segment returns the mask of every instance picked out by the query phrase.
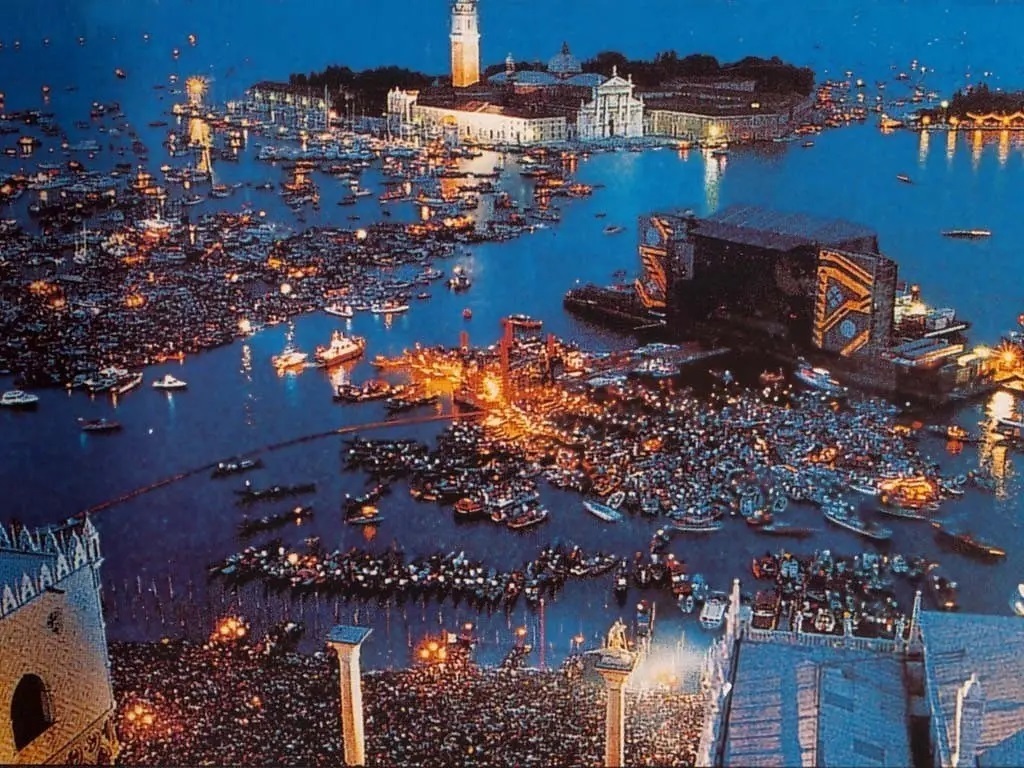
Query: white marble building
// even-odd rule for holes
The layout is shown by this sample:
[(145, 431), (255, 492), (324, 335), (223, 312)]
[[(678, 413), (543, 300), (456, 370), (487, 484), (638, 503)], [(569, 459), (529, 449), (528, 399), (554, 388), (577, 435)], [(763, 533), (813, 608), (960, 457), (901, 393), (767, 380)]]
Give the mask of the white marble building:
[(582, 141), (588, 141), (613, 138), (635, 138), (643, 135), (644, 117), (644, 101), (634, 95), (635, 87), (630, 76), (627, 80), (619, 77), (616, 69), (613, 69), (612, 77), (593, 88), (591, 101), (582, 103), (577, 115), (577, 138)]

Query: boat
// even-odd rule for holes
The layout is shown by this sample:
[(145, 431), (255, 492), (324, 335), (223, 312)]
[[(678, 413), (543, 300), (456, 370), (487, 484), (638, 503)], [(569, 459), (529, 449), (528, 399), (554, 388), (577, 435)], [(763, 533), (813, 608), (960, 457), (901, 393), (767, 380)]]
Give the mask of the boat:
[(834, 397), (845, 395), (847, 390), (835, 380), (827, 369), (813, 366), (801, 357), (797, 362), (794, 375), (797, 380), (808, 387)]
[(947, 528), (938, 521), (933, 521), (931, 525), (935, 528), (937, 538), (943, 543), (951, 547), (955, 551), (966, 555), (984, 558), (998, 559), (1006, 556), (1005, 550), (990, 543), (982, 541), (969, 533), (957, 533)]
[(213, 478), (221, 477), (263, 467), (263, 462), (259, 459), (240, 459), (242, 460), (219, 462), (214, 468), (211, 475)]
[(354, 336), (346, 336), (337, 330), (332, 333), (331, 343), (328, 347), (317, 346), (314, 356), (317, 365), (321, 367), (330, 367), (361, 356), (365, 350), (366, 342), (362, 337)]
[(547, 519), (549, 513), (546, 508), (538, 506), (533, 506), (522, 512), (509, 517), (506, 519), (505, 523), (508, 528), (514, 530), (521, 530), (538, 524)]
[(454, 506), (456, 517), (460, 519), (475, 519), (481, 517), (484, 512), (484, 508), (480, 501), (469, 497), (463, 497), (456, 502)]
[(990, 230), (982, 229), (955, 229), (951, 230), (944, 230), (941, 234), (946, 237), (960, 239), (980, 239), (990, 237), (992, 233)]
[(530, 330), (539, 330), (543, 325), (543, 321), (536, 319), (524, 314), (512, 314), (507, 317), (508, 322), (515, 326)]
[(276, 355), (271, 358), (272, 363), (278, 371), (282, 371), (304, 365), (308, 357), (308, 354), (297, 350), (293, 348), (288, 348), (280, 355)]
[(1020, 583), (1014, 591), (1010, 599), (1010, 606), (1014, 613), (1018, 616), (1024, 617), (1024, 583)]
[(867, 521), (855, 515), (846, 505), (839, 503), (834, 503), (823, 506), (823, 512), (826, 520), (834, 524), (858, 534), (874, 540), (881, 541), (890, 539), (892, 535), (891, 529), (882, 526), (873, 521)]
[(898, 174), (895, 178), (899, 181), (907, 184), (911, 184), (912, 182), (911, 178), (905, 174)]
[(345, 522), (352, 525), (369, 525), (379, 523), (384, 519), (375, 505), (371, 504), (364, 504), (358, 508), (355, 512), (346, 515)]
[(758, 380), (761, 386), (766, 387), (783, 384), (785, 381), (785, 376), (781, 369), (779, 371), (773, 371), (765, 370), (760, 373)]
[(237, 503), (245, 504), (257, 501), (273, 499), (291, 495), (297, 495), (316, 492), (316, 483), (303, 483), (305, 484), (289, 485), (285, 486), (277, 485), (264, 489), (254, 489), (250, 487), (234, 491), (240, 498)]
[(389, 300), (382, 302), (375, 302), (370, 305), (370, 311), (375, 314), (393, 314), (406, 312), (409, 308), (409, 305), (393, 300)]
[(786, 536), (796, 538), (808, 538), (814, 533), (814, 529), (783, 522), (772, 522), (758, 527), (757, 530), (762, 533), (778, 536)]
[(115, 77), (119, 79), (126, 79), (127, 76), (125, 71), (121, 68), (116, 68), (114, 71)]
[(120, 430), (122, 426), (119, 421), (110, 420), (103, 418), (86, 420), (81, 418), (78, 421), (83, 432), (111, 432)]
[(170, 374), (165, 374), (162, 378), (157, 380), (152, 383), (152, 387), (155, 389), (166, 390), (179, 390), (186, 389), (188, 385), (185, 381), (176, 378)]
[(934, 566), (929, 570), (928, 579), (929, 590), (938, 610), (953, 611), (958, 609), (958, 583), (941, 574), (939, 566)]
[(351, 305), (330, 304), (323, 309), (328, 314), (347, 319), (350, 319), (354, 317), (354, 311)]
[(605, 522), (618, 522), (622, 520), (622, 515), (616, 509), (601, 503), (591, 500), (583, 500), (583, 507), (589, 512), (600, 519)]
[(189, 206), (193, 206), (199, 204), (203, 202), (205, 198), (199, 195), (193, 195), (182, 200), (182, 205)]
[(686, 595), (679, 595), (677, 602), (678, 606), (684, 614), (692, 614), (695, 607), (695, 601), (692, 594), (688, 594)]
[(265, 516), (254, 520), (246, 518), (239, 522), (238, 529), (240, 535), (247, 536), (260, 532), (274, 529), (293, 521), (298, 524), (312, 515), (313, 505), (298, 506), (290, 510), (274, 515)]
[(880, 514), (902, 519), (913, 520), (928, 520), (929, 518), (925, 513), (920, 510), (912, 508), (895, 505), (884, 505), (877, 507), (876, 511)]
[(603, 234), (607, 235), (611, 235), (618, 234), (624, 231), (626, 229), (622, 226), (616, 225), (607, 225), (603, 230)]
[(120, 379), (112, 388), (112, 392), (116, 395), (122, 395), (138, 387), (143, 382), (143, 374), (139, 372)]
[(620, 490), (611, 494), (608, 500), (608, 506), (615, 510), (619, 510), (625, 498), (625, 492)]
[(670, 524), (673, 530), (685, 533), (710, 533), (718, 531), (723, 528), (723, 523), (719, 520), (709, 520), (705, 521), (696, 521), (674, 520)]
[(0, 406), (14, 408), (35, 408), (38, 404), (39, 396), (19, 390), (12, 390), (4, 393), (0, 398)]
[(473, 315), (472, 310), (467, 307), (462, 312), (462, 317), (467, 320), (471, 319)]
[(638, 639), (649, 638), (653, 633), (654, 618), (656, 609), (655, 605), (646, 600), (642, 600), (637, 604), (635, 622), (636, 620), (636, 635)]
[(714, 630), (719, 628), (723, 622), (727, 608), (727, 603), (726, 599), (717, 595), (713, 595), (707, 600), (701, 610), (699, 617), (701, 627), (707, 630)]
[(801, 143), (801, 148), (810, 148), (814, 146), (815, 145), (814, 141), (810, 140), (807, 140)]

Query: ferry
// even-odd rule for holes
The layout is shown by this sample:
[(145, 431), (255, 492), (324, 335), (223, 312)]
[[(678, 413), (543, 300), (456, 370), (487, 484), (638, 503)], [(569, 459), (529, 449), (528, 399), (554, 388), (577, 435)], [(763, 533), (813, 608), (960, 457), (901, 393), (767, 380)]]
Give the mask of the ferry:
[(389, 300), (382, 302), (375, 302), (370, 305), (370, 311), (375, 314), (394, 314), (406, 312), (409, 308), (409, 306), (394, 300)]
[(858, 534), (874, 540), (881, 541), (890, 539), (892, 535), (891, 529), (881, 526), (873, 521), (867, 521), (855, 515), (843, 504), (826, 504), (823, 508), (824, 517), (830, 522)]
[(845, 395), (847, 390), (835, 380), (827, 369), (815, 367), (801, 357), (797, 362), (797, 366), (794, 372), (795, 378), (806, 386), (834, 397)]
[(992, 232), (986, 229), (954, 229), (952, 230), (944, 230), (941, 234), (946, 237), (960, 239), (980, 239), (990, 237)]
[(278, 371), (282, 371), (304, 365), (308, 358), (308, 354), (294, 349), (287, 349), (280, 355), (276, 355), (271, 358), (272, 363)]
[(583, 500), (583, 507), (589, 512), (603, 521), (611, 523), (621, 521), (622, 517), (621, 513), (611, 507), (592, 500)]
[(318, 346), (313, 357), (319, 367), (328, 367), (357, 358), (363, 354), (367, 343), (364, 338), (356, 336), (346, 336), (338, 331), (333, 331), (331, 343), (328, 347)]
[(725, 598), (717, 595), (713, 595), (707, 600), (701, 610), (699, 615), (699, 619), (701, 627), (707, 630), (715, 630), (722, 626), (727, 608), (727, 602)]
[(188, 385), (185, 381), (177, 379), (177, 378), (170, 374), (165, 374), (165, 376), (152, 383), (152, 387), (155, 389), (168, 390), (179, 390), (186, 389)]
[(88, 432), (108, 432), (117, 431), (122, 428), (120, 422), (103, 418), (86, 420), (81, 418), (78, 420), (82, 431)]
[(957, 533), (947, 528), (937, 521), (933, 521), (931, 525), (935, 528), (937, 537), (941, 542), (950, 546), (956, 551), (969, 556), (998, 559), (1006, 556), (1005, 550), (992, 544), (983, 541), (968, 533)]
[(39, 396), (19, 390), (12, 390), (4, 393), (0, 398), (0, 406), (14, 408), (35, 408), (38, 404)]
[(351, 305), (330, 304), (323, 309), (328, 314), (346, 319), (350, 319), (354, 317), (354, 311)]

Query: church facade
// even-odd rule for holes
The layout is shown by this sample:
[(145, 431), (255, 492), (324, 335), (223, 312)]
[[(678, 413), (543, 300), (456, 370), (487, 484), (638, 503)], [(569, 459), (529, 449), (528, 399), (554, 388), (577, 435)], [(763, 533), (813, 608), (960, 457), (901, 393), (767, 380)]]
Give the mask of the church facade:
[(584, 141), (618, 138), (636, 138), (644, 135), (644, 101), (634, 95), (634, 87), (631, 76), (626, 79), (619, 77), (615, 68), (611, 77), (593, 88), (591, 101), (581, 104), (576, 120), (577, 139)]
[(120, 751), (113, 720), (115, 710), (100, 593), (100, 566), (102, 562), (97, 531), (89, 520), (72, 528), (32, 532), (24, 527), (12, 532), (0, 525), (0, 700), (4, 704), (0, 735), (0, 764), (112, 764)]

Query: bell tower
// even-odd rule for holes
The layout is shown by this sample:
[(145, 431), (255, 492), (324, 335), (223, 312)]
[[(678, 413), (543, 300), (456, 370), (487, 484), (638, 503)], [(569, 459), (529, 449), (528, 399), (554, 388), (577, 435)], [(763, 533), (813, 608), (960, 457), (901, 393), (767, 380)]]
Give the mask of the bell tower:
[(480, 79), (480, 62), (478, 16), (476, 0), (455, 0), (452, 6), (452, 19), (450, 39), (451, 45), (451, 71), (453, 87), (460, 88), (477, 84)]

